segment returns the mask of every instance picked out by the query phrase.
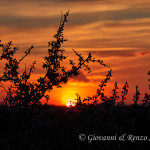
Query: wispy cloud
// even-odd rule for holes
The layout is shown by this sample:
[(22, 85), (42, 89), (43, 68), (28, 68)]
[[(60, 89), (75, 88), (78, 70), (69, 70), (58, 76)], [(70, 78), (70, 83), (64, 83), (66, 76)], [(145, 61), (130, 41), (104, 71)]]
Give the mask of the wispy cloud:
[(136, 54), (137, 56), (141, 56), (150, 55), (150, 51), (140, 51), (142, 52), (137, 52)]
[(82, 71), (79, 71), (79, 75), (78, 76), (73, 78), (72, 80), (74, 81), (81, 82), (90, 82), (90, 81)]

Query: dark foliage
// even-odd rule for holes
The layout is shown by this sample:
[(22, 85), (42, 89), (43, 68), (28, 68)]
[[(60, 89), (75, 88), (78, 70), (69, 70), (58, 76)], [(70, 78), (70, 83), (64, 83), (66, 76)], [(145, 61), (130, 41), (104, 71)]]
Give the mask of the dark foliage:
[(78, 106), (84, 104), (91, 104), (92, 101), (93, 105), (96, 105), (98, 102), (98, 100), (102, 100), (103, 103), (107, 102), (105, 103), (109, 102), (108, 98), (104, 95), (104, 87), (106, 87), (106, 83), (110, 80), (112, 70), (110, 69), (111, 70), (107, 72), (109, 73), (107, 74), (105, 79), (102, 81), (101, 80), (101, 84), (100, 84), (98, 89), (97, 90), (96, 94), (91, 97), (89, 96), (86, 98), (85, 98), (82, 100), (80, 96), (77, 94), (77, 100), (76, 98), (77, 102), (76, 105)]
[(138, 89), (138, 86), (136, 86), (136, 92), (133, 99), (135, 107), (136, 105), (137, 107), (137, 104), (139, 100), (140, 96), (139, 98), (140, 93)]
[(139, 107), (138, 109), (132, 106), (123, 106), (105, 107), (98, 105), (84, 105), (80, 111), (75, 111), (73, 108), (68, 110), (69, 109), (65, 107), (51, 106), (46, 106), (36, 107), (33, 112), (29, 109), (24, 110), (24, 108), (20, 109), (21, 110), (13, 109), (13, 110), (7, 107), (0, 107), (0, 118), (1, 122), (0, 127), (0, 146), (2, 150), (34, 150), (65, 149), (71, 149), (80, 150), (85, 149), (89, 150), (91, 149), (100, 150), (98, 149), (104, 150), (113, 148), (114, 149), (129, 149), (133, 148), (142, 149), (149, 145), (149, 141), (135, 141), (133, 142), (129, 141), (123, 142), (118, 140), (116, 141), (93, 141), (89, 144), (87, 138), (84, 142), (79, 140), (79, 135), (82, 133), (87, 136), (91, 134), (99, 136), (106, 135), (115, 135), (120, 136), (124, 134), (130, 134), (134, 135), (147, 136), (150, 138), (149, 125), (150, 127), (150, 116), (149, 118), (150, 110), (145, 107)]
[(118, 102), (119, 96), (116, 94), (118, 93), (117, 90), (119, 89), (116, 81), (115, 83), (113, 91), (112, 89), (112, 94), (113, 94), (110, 98), (110, 99), (113, 104), (114, 106), (117, 100)]
[(122, 91), (121, 92), (121, 100), (118, 104), (123, 106), (125, 103), (127, 93), (128, 95), (128, 91), (129, 85), (128, 87), (128, 83), (127, 81), (123, 87)]
[[(150, 75), (150, 71), (146, 74), (149, 75)], [(150, 82), (150, 78), (147, 80)], [(150, 89), (150, 84), (149, 85), (149, 91)]]
[(150, 108), (150, 94), (149, 96), (146, 92), (145, 95), (145, 96), (143, 100), (142, 99), (143, 103), (143, 107), (147, 105), (149, 105)]

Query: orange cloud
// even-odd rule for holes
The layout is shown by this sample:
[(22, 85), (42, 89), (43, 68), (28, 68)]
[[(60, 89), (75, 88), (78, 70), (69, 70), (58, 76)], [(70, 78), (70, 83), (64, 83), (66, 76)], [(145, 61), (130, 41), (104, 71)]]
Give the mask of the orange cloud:
[(137, 51), (136, 56), (142, 56), (149, 55), (150, 53), (150, 51), (144, 51), (140, 52), (138, 52)]

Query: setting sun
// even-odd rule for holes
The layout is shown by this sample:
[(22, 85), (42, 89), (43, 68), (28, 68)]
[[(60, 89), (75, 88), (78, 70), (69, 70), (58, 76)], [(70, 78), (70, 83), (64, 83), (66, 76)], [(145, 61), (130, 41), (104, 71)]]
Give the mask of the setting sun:
[(71, 101), (69, 102), (68, 102), (66, 106), (68, 107), (75, 106), (75, 103)]

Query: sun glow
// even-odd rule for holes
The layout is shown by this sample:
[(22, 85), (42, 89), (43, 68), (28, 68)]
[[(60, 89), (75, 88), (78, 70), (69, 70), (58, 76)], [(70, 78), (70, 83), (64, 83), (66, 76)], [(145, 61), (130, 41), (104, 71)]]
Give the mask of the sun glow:
[(71, 101), (69, 101), (66, 106), (68, 107), (72, 107), (70, 106), (74, 107), (75, 105), (75, 103)]
[(66, 86), (65, 84), (61, 90), (60, 97), (61, 97), (61, 101), (63, 105), (68, 106), (72, 105), (73, 106), (75, 101), (77, 101), (75, 99), (77, 98), (76, 93), (78, 93), (78, 89), (74, 87), (68, 86), (68, 84), (66, 84)]

